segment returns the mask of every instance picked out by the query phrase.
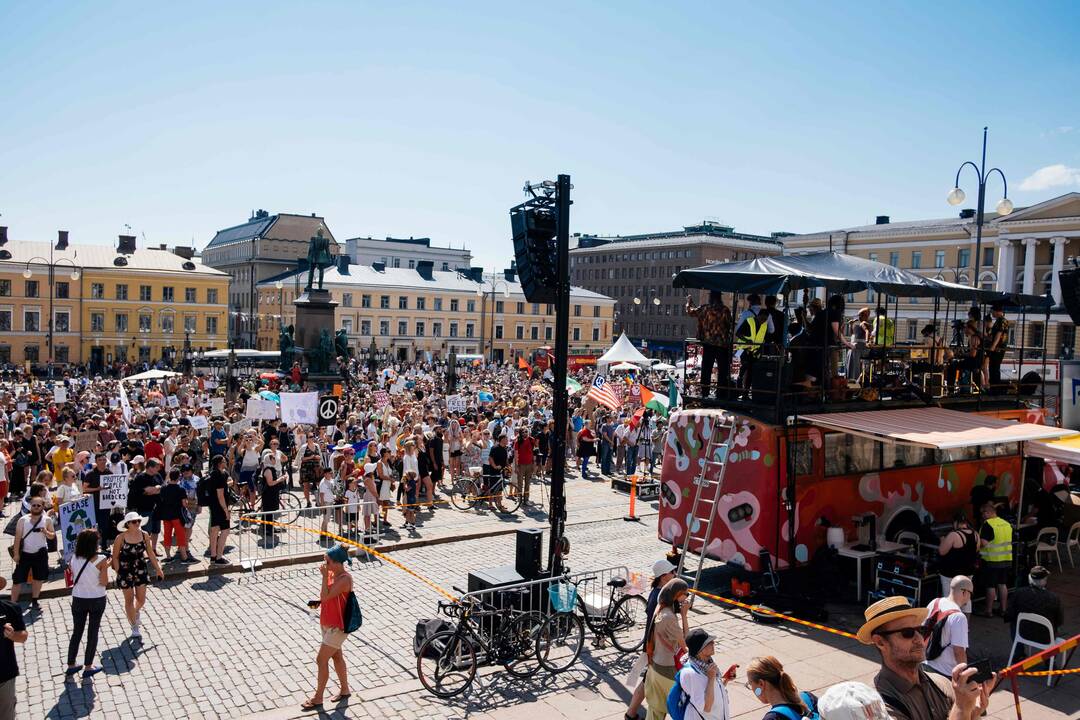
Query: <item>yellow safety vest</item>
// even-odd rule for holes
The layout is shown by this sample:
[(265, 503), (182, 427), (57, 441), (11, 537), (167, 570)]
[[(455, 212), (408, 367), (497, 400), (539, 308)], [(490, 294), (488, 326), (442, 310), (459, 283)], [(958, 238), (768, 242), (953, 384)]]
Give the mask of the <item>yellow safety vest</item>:
[(764, 322), (759, 325), (754, 316), (746, 319), (749, 329), (749, 337), (740, 340), (735, 344), (735, 348), (751, 352), (757, 352), (764, 343), (765, 338), (767, 331), (767, 322)]
[(1002, 518), (994, 517), (986, 521), (994, 531), (994, 539), (979, 552), (984, 561), (998, 563), (1012, 562), (1012, 526)]

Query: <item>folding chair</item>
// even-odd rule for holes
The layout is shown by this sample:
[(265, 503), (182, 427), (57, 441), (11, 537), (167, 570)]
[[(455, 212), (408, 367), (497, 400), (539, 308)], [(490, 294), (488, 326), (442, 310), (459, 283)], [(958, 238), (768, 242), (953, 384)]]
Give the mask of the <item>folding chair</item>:
[(1058, 547), (1058, 538), (1059, 536), (1057, 528), (1049, 527), (1040, 529), (1036, 538), (1033, 544), (1035, 560), (1038, 565), (1041, 553), (1051, 553), (1055, 556), (1059, 568), (1059, 572), (1063, 570)]

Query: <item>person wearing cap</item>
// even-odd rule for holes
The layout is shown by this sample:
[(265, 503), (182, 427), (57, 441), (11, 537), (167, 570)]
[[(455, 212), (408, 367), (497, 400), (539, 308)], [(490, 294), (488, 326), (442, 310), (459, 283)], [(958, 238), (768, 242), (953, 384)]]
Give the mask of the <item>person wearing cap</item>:
[(1028, 575), (1029, 585), (1015, 590), (1012, 594), (1005, 615), (1005, 621), (1010, 623), (1012, 635), (1016, 636), (1017, 618), (1020, 613), (1032, 613), (1047, 619), (1054, 628), (1054, 637), (1045, 638), (1045, 628), (1028, 623), (1023, 629), (1025, 637), (1037, 638), (1040, 634), (1044, 636), (1044, 642), (1051, 643), (1055, 641), (1058, 630), (1064, 621), (1063, 608), (1060, 598), (1046, 587), (1050, 573), (1044, 566), (1033, 566)]
[[(677, 567), (665, 558), (656, 561), (652, 567), (651, 591), (647, 600), (646, 613), (645, 642), (647, 642), (659, 599), (660, 590), (667, 582), (675, 577)], [(643, 661), (634, 664), (639, 670), (631, 670), (631, 677), (639, 671), (641, 679), (637, 684), (625, 714), (626, 720), (635, 720), (645, 697), (645, 685), (644, 681), (647, 670)], [(684, 636), (687, 632), (688, 628), (685, 623), (682, 628)], [(641, 656), (641, 660), (647, 660), (644, 651)], [(683, 615), (684, 622), (687, 616)]]
[(988, 694), (994, 683), (993, 679), (982, 686), (970, 680), (977, 670), (962, 663), (954, 668), (949, 678), (929, 673), (924, 668), (926, 642), (932, 631), (925, 623), (928, 608), (912, 607), (905, 596), (891, 596), (874, 603), (863, 612), (865, 621), (858, 631), (857, 638), (862, 644), (875, 646), (880, 653), (882, 666), (874, 681), (875, 689), (881, 694), (894, 720), (976, 720), (988, 705)]
[(51, 466), (55, 483), (59, 484), (62, 478), (62, 470), (65, 465), (74, 461), (74, 452), (71, 447), (71, 439), (66, 435), (59, 435), (56, 439), (56, 445), (49, 450), (45, 457), (46, 460)]
[(732, 665), (723, 675), (713, 658), (715, 650), (714, 638), (704, 628), (695, 628), (686, 634), (686, 646), (689, 657), (688, 661), (679, 672), (679, 683), (687, 698), (685, 718), (689, 720), (726, 720), (730, 714), (729, 698), (725, 686), (734, 678), (736, 666)]
[(963, 609), (967, 607), (970, 611), (970, 602), (974, 587), (970, 578), (963, 575), (957, 575), (951, 578), (949, 596), (941, 598), (936, 598), (928, 604), (928, 617), (926, 624), (932, 627), (938, 623), (944, 623), (941, 632), (941, 651), (937, 656), (931, 657), (928, 651), (926, 663), (928, 668), (948, 678), (952, 671), (958, 664), (967, 662), (968, 658), (967, 651), (969, 646), (968, 631), (968, 620)]
[(887, 706), (879, 693), (864, 683), (852, 681), (846, 681), (832, 686), (819, 698), (817, 710), (823, 720), (891, 720)]
[(112, 567), (116, 575), (116, 585), (122, 590), (125, 603), (125, 612), (131, 628), (131, 636), (133, 640), (141, 640), (141, 609), (145, 606), (146, 588), (150, 581), (148, 569), (151, 565), (159, 581), (165, 578), (155, 553), (149, 535), (141, 529), (143, 518), (139, 513), (133, 510), (128, 512), (117, 525), (118, 535), (113, 543)]
[(684, 629), (687, 625), (686, 614), (689, 608), (689, 588), (685, 581), (674, 577), (664, 585), (659, 594), (657, 607), (646, 643), (646, 652), (649, 663), (645, 681), (645, 696), (648, 709), (647, 720), (665, 720), (667, 713), (666, 699), (675, 681), (675, 658), (686, 646)]
[(333, 661), (339, 684), (339, 693), (331, 698), (331, 703), (339, 703), (350, 696), (345, 659), (341, 648), (346, 638), (344, 618), (345, 602), (349, 593), (353, 588), (353, 579), (344, 566), (351, 563), (347, 550), (338, 543), (326, 552), (324, 561), (319, 567), (322, 578), (319, 601), (319, 621), (322, 634), (322, 640), (316, 657), (317, 671), (317, 682), (314, 694), (300, 706), (303, 711), (322, 710), (325, 689), (329, 678), (329, 662)]

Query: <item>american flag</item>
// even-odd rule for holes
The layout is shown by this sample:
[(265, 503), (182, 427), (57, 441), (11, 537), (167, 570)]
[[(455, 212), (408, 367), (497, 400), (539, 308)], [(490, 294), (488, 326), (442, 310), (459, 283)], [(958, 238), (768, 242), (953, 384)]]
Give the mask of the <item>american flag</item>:
[(608, 385), (603, 375), (597, 373), (587, 394), (587, 397), (604, 406), (611, 410), (616, 410), (620, 405), (619, 399)]

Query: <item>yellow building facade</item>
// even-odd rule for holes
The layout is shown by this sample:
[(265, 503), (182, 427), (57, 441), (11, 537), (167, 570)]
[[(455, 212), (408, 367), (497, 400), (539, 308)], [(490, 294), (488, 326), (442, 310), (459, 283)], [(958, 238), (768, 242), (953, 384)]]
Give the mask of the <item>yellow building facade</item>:
[[(444, 358), (452, 351), (458, 354), (481, 354), (500, 362), (527, 355), (537, 348), (554, 344), (555, 320), (552, 306), (527, 302), (519, 284), (505, 275), (484, 275), (482, 282), (466, 273), (353, 265), (326, 269), (325, 287), (338, 304), (335, 313), (335, 327), (346, 329), (353, 352), (369, 348), (373, 338), (378, 349), (402, 360)], [(599, 355), (611, 347), (615, 300), (580, 288), (571, 289), (570, 352), (574, 355)], [(304, 292), (306, 273), (268, 280), (258, 285), (258, 350), (278, 350), (279, 327), (295, 323), (294, 300)]]
[(122, 236), (118, 249), (105, 245), (71, 245), (62, 249), (47, 242), (11, 241), (4, 244), (0, 265), (0, 363), (44, 365), (89, 365), (96, 373), (115, 363), (180, 362), (186, 339), (194, 351), (226, 348), (227, 344), (227, 309), (228, 275), (208, 268), (181, 248), (182, 255), (163, 247), (135, 248), (135, 238)]

